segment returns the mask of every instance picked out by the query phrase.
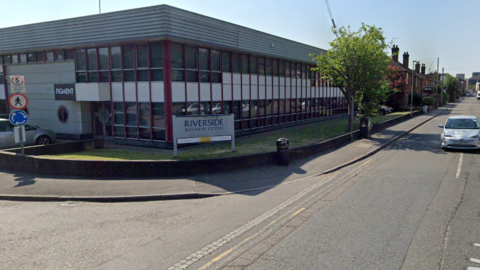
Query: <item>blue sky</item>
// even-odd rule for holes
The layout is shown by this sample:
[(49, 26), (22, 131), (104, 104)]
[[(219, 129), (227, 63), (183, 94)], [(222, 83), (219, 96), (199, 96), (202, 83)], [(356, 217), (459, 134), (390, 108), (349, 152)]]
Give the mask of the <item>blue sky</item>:
[[(451, 74), (464, 73), (468, 79), (474, 71), (480, 71), (480, 58), (478, 52), (480, 38), (478, 34), (480, 25), (476, 13), (480, 8), (480, 0), (449, 1), (445, 0), (405, 0), (401, 1), (385, 0), (381, 1), (367, 0), (360, 1), (350, 0), (328, 0), (337, 26), (350, 26), (354, 30), (358, 30), (362, 22), (382, 28), (387, 41), (391, 41), (400, 47), (400, 60), (403, 52), (408, 51), (410, 55), (410, 67), (414, 59), (426, 64), (427, 72), (437, 68), (437, 58), (440, 58), (440, 71), (445, 67), (445, 72)], [(101, 12), (103, 13), (162, 4), (166, 4), (237, 24), (328, 50), (328, 43), (334, 39), (331, 29), (332, 24), (324, 0), (245, 0), (239, 1), (217, 0), (128, 0), (101, 0)], [(16, 7), (4, 9), (0, 18), (0, 28), (82, 16), (99, 14), (99, 0), (68, 1), (60, 0), (17, 0), (12, 2)]]

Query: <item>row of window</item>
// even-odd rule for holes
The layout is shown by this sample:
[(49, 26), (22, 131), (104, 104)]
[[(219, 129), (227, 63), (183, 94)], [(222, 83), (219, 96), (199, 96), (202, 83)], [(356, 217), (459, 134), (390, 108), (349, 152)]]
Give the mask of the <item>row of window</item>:
[(61, 61), (74, 60), (74, 56), (73, 49), (68, 49), (64, 50), (42, 51), (14, 54), (0, 55), (0, 64), (11, 65), (22, 64), (35, 63), (39, 63), (54, 62)]

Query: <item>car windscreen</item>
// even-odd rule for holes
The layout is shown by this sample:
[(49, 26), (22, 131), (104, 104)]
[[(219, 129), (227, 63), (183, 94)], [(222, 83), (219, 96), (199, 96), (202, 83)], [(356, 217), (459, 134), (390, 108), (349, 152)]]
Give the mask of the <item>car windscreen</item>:
[(446, 124), (445, 127), (445, 128), (450, 129), (480, 129), (479, 124), (477, 119), (449, 119)]

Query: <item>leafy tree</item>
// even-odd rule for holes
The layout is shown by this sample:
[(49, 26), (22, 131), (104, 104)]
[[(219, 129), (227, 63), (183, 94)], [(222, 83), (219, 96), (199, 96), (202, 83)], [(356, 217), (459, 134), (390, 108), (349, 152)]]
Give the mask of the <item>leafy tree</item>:
[(389, 88), (386, 79), (388, 75), (388, 66), (392, 59), (384, 52), (389, 46), (385, 41), (383, 34), (382, 29), (362, 23), (362, 25), (358, 31), (354, 32), (349, 28), (342, 27), (339, 29), (332, 29), (337, 38), (330, 42), (331, 49), (328, 50), (326, 54), (316, 55), (311, 55), (317, 63), (317, 67), (313, 69), (321, 74), (322, 78), (331, 82), (341, 90), (347, 100), (350, 110), (349, 126), (353, 136), (353, 110), (352, 97), (354, 97), (360, 106), (360, 109), (365, 112), (367, 116), (372, 115), (378, 107), (378, 104), (384, 99)]
[(459, 93), (458, 83), (458, 79), (447, 73), (445, 76), (443, 83), (444, 85), (443, 84), (444, 90), (445, 88), (448, 94), (449, 92), (449, 101), (454, 102), (452, 101), (456, 100)]
[(405, 72), (401, 72), (399, 68), (393, 65), (389, 65), (388, 68), (390, 72), (388, 76), (388, 79), (390, 83), (389, 87), (391, 93), (388, 95), (386, 103), (389, 107), (390, 106), (397, 112), (400, 108), (402, 103), (404, 103), (405, 98), (405, 94), (400, 90), (405, 88), (406, 84), (406, 77)]

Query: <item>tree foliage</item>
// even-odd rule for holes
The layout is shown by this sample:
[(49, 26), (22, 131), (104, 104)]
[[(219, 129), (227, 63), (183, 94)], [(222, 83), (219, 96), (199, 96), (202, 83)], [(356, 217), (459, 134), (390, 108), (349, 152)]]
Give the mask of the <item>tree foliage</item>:
[(317, 55), (312, 55), (317, 63), (317, 67), (314, 70), (320, 73), (323, 79), (331, 82), (341, 90), (345, 96), (349, 105), (351, 105), (351, 96), (355, 97), (357, 103), (360, 104), (360, 108), (367, 116), (371, 116), (378, 108), (378, 104), (385, 100), (390, 89), (390, 83), (385, 79), (389, 76), (388, 66), (392, 59), (384, 52), (389, 46), (386, 42), (381, 28), (367, 25), (363, 23), (359, 30), (354, 32), (349, 28), (342, 27), (333, 31), (337, 37), (330, 44), (331, 48), (325, 54)]
[(459, 90), (458, 85), (458, 79), (455, 77), (447, 73), (444, 78), (443, 85), (449, 95), (450, 98), (449, 101), (454, 101), (456, 98), (457, 100)]

